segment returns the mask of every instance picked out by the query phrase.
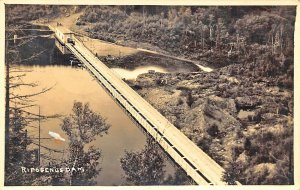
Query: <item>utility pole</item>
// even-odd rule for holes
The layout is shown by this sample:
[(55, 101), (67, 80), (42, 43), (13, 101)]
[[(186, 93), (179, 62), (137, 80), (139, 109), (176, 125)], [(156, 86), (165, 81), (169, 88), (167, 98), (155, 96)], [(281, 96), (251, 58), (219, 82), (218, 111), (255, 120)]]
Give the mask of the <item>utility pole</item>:
[(142, 5), (143, 17), (143, 25), (142, 34), (144, 34), (145, 26), (145, 21), (146, 23), (145, 16), (145, 9), (144, 11), (145, 7), (146, 6)]
[(39, 140), (38, 138), (39, 143), (38, 141), (39, 147), (39, 155), (38, 157), (39, 167), (41, 163), (41, 158), (40, 160), (41, 156), (41, 149), (40, 140), (41, 142), (40, 134), (41, 130), (40, 132), (40, 107), (39, 105), (39, 110), (38, 121), (39, 125), (38, 123), (39, 133)]

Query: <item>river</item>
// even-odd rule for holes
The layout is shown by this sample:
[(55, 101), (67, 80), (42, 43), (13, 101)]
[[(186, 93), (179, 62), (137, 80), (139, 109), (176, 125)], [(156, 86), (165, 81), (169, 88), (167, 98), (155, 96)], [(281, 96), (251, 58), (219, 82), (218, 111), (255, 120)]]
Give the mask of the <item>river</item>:
[[(55, 49), (54, 38), (36, 38), (24, 47), (19, 49), (23, 59), (40, 51), (41, 50), (47, 50), (33, 60), (20, 65), (14, 65), (22, 71), (27, 71), (25, 76), (21, 79), (25, 83), (30, 83), (34, 82), (39, 85), (36, 87), (23, 87), (15, 90), (15, 93), (23, 95), (41, 91), (43, 89), (51, 87), (49, 91), (33, 97), (35, 106), (27, 109), (31, 112), (38, 113), (39, 107), (41, 115), (51, 115), (58, 114), (62, 117), (43, 120), (40, 124), (41, 134), (41, 165), (46, 165), (51, 162), (59, 162), (67, 159), (70, 154), (69, 145), (71, 143), (68, 136), (61, 128), (63, 118), (71, 114), (74, 101), (88, 103), (91, 109), (102, 116), (110, 126), (108, 130), (108, 134), (98, 135), (89, 145), (93, 145), (101, 151), (101, 158), (98, 160), (101, 171), (93, 177), (96, 185), (117, 185), (132, 184), (127, 181), (126, 174), (119, 160), (123, 158), (128, 151), (138, 154), (147, 147), (147, 138), (149, 138), (137, 124), (132, 121), (129, 117), (97, 81), (88, 71), (79, 67), (69, 65), (69, 58), (61, 56)], [(155, 184), (166, 184), (173, 184), (175, 181), (165, 180), (169, 176), (176, 178), (178, 168), (157, 145), (158, 152), (162, 154), (163, 159), (162, 170), (164, 178), (152, 183)], [(136, 78), (138, 74), (153, 70), (160, 72), (165, 72), (162, 68), (149, 67), (139, 68), (133, 71), (127, 71), (123, 69), (115, 69), (115, 71), (125, 78)], [(28, 131), (28, 136), (32, 139), (35, 144), (30, 145), (30, 149), (37, 149), (38, 139), (38, 127), (39, 123), (35, 122), (30, 126), (26, 127)], [(49, 134), (50, 131), (58, 134), (67, 141), (58, 141), (53, 139)], [(60, 152), (54, 152), (48, 149), (59, 151)], [(138, 163), (131, 163), (134, 165)]]
[(149, 71), (153, 71), (163, 73), (167, 73), (167, 70), (161, 67), (155, 66), (140, 66), (142, 67), (138, 67), (132, 70), (125, 69), (121, 68), (112, 68), (113, 71), (122, 78), (126, 79), (127, 80), (135, 80), (138, 76), (138, 75), (149, 72)]

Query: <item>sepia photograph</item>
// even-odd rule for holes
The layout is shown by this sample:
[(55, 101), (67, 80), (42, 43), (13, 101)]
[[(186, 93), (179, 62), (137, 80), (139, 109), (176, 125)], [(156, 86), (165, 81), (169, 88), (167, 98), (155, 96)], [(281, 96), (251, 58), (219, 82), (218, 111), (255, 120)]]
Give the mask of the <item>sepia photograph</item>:
[(181, 186), (270, 185), (296, 185), (295, 170), (295, 103), (295, 80), (294, 76), (295, 56), (295, 36), (297, 4), (289, 5), (200, 5), (148, 5), (128, 5), (66, 4), (26, 4), (9, 2), (4, 3), (4, 11), (1, 15), (5, 21), (3, 28), (4, 38), (3, 76), (4, 90), (0, 92), (4, 100), (3, 119), (3, 186)]

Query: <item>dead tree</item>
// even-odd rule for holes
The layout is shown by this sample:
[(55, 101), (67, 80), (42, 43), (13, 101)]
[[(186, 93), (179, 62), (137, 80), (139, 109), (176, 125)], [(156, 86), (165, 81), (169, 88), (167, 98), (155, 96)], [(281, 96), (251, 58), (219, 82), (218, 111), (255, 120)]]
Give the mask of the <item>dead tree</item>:
[(17, 185), (30, 183), (29, 179), (25, 179), (14, 170), (13, 169), (14, 167), (18, 167), (18, 163), (28, 162), (29, 163), (34, 164), (29, 155), (28, 157), (29, 152), (27, 148), (32, 142), (28, 136), (26, 127), (30, 126), (34, 122), (40, 118), (44, 120), (49, 118), (58, 117), (60, 115), (53, 115), (49, 116), (45, 115), (40, 116), (28, 109), (37, 105), (32, 99), (32, 98), (41, 94), (45, 93), (53, 88), (53, 86), (27, 94), (20, 94), (15, 90), (24, 87), (31, 87), (33, 88), (38, 86), (36, 82), (25, 82), (22, 80), (30, 70), (26, 69), (21, 69), (18, 65), (25, 61), (29, 61), (37, 58), (42, 52), (35, 53), (25, 58), (21, 58), (19, 48), (33, 40), (29, 38), (23, 39), (18, 43), (10, 43), (11, 36), (15, 35), (18, 30), (21, 26), (6, 26), (6, 46), (5, 52), (6, 80), (5, 85), (6, 89), (5, 98), (5, 149), (5, 183), (8, 184)]

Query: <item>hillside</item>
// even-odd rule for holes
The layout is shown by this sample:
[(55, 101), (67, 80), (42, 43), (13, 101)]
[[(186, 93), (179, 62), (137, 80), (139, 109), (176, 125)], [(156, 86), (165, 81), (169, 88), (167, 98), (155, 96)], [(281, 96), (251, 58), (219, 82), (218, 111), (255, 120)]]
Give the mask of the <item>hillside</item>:
[[(83, 26), (88, 34), (92, 37), (126, 45), (137, 46), (147, 44), (147, 48), (158, 47), (161, 51), (199, 61), (217, 69), (210, 73), (201, 72), (196, 74), (163, 74), (157, 73), (140, 75), (137, 81), (128, 82), (147, 100), (200, 147), (208, 153), (227, 170), (227, 180), (237, 179), (244, 184), (293, 184), (293, 74), (294, 70), (293, 39), (295, 16), (295, 7), (187, 7), (109, 6), (93, 6), (87, 8), (77, 22), (77, 26)], [(122, 63), (126, 63), (125, 57)], [(114, 64), (120, 64), (119, 60)]]

